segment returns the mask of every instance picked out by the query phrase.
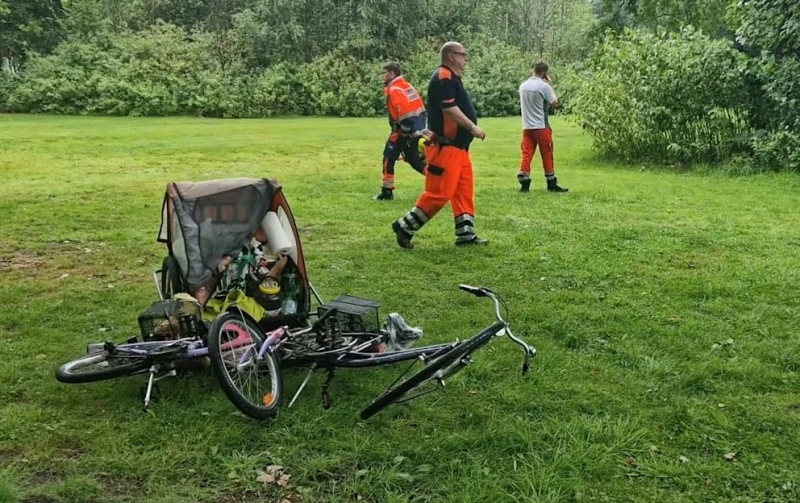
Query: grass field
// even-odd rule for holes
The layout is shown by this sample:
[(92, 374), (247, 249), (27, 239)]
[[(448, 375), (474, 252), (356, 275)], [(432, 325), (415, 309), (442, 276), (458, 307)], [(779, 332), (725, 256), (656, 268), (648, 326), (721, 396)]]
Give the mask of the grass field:
[[(520, 194), (515, 178), (519, 147), (519, 118), (483, 120), (488, 139), (474, 145), (478, 234), (492, 241), (488, 247), (462, 249), (453, 247), (453, 219), (448, 206), (416, 238), (414, 251), (396, 246), (389, 224), (413, 206), (424, 179), (399, 163), (395, 201), (371, 202), (380, 185), (380, 157), (387, 130), (385, 119), (319, 119), (237, 120), (0, 116), (0, 356), (0, 503), (93, 502), (466, 502), (677, 501), (791, 502), (800, 500), (800, 300), (800, 180), (790, 175), (735, 177), (704, 170), (689, 172), (611, 165), (592, 158), (589, 139), (565, 120), (554, 119), (557, 175), (569, 194), (546, 193), (537, 153), (532, 193)], [(383, 317), (394, 310), (425, 331), (424, 343), (465, 338), (491, 322), (490, 302), (458, 292), (458, 283), (485, 285), (500, 293), (510, 305), (512, 328), (540, 350), (528, 377), (520, 377), (521, 352), (508, 340), (496, 339), (441, 392), (391, 408), (363, 423), (357, 413), (388, 385), (400, 368), (339, 372), (332, 388), (333, 408), (324, 411), (319, 397), (324, 374), (317, 375), (292, 409), (283, 409), (276, 422), (261, 424), (240, 415), (224, 396), (210, 371), (161, 382), (164, 399), (143, 415), (137, 395), (142, 378), (69, 386), (53, 379), (57, 366), (83, 353), (87, 342), (122, 339), (135, 332), (137, 315), (157, 297), (151, 276), (166, 252), (156, 240), (166, 182), (245, 176), (279, 178), (299, 224), (312, 281), (326, 299), (345, 292), (381, 301)], [(289, 490), (255, 480), (270, 464), (281, 464), (291, 476)], [(287, 371), (287, 389), (291, 394), (304, 374)]]

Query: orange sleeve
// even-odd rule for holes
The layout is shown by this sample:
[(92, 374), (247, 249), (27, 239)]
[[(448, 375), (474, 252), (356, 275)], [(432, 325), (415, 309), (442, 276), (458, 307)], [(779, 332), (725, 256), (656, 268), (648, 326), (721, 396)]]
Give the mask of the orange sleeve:
[(388, 97), (388, 105), (390, 117), (394, 120), (397, 121), (403, 112), (403, 104), (405, 100), (405, 97), (402, 90), (395, 88), (389, 90)]

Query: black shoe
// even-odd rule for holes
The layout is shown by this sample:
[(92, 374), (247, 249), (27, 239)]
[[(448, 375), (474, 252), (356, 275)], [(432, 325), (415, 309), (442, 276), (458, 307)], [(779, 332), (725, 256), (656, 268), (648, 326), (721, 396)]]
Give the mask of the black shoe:
[(557, 178), (553, 177), (555, 178), (549, 179), (547, 181), (547, 189), (548, 191), (559, 192), (568, 192), (569, 189), (558, 186), (557, 182)]
[(529, 192), (530, 188), (531, 180), (529, 179), (519, 179), (519, 182), (521, 186), (520, 191), (521, 192)]
[(381, 193), (377, 195), (372, 198), (374, 200), (392, 200), (394, 199), (393, 194), (393, 189), (385, 188), (385, 187), (381, 189)]
[(478, 236), (474, 236), (472, 239), (465, 241), (456, 241), (455, 245), (458, 246), (483, 245), (489, 244), (489, 240), (479, 238)]
[(399, 223), (396, 221), (392, 223), (392, 230), (395, 232), (396, 236), (397, 243), (400, 247), (408, 249), (413, 249), (414, 245), (411, 243), (412, 235), (403, 230)]

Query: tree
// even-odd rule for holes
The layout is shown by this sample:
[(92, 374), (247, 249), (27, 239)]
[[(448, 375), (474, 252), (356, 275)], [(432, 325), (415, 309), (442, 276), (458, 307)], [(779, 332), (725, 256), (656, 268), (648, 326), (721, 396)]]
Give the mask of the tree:
[(58, 21), (63, 17), (64, 11), (60, 0), (44, 0), (33, 2), (26, 0), (0, 0), (0, 61), (7, 67), (13, 70), (19, 68), (24, 61), (28, 52), (48, 53), (52, 51), (62, 39)]

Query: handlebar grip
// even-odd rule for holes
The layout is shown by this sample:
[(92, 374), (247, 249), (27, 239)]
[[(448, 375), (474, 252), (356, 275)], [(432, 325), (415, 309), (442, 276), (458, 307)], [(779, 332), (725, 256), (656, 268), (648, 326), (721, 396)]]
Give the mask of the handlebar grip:
[(475, 287), (469, 285), (463, 284), (459, 284), (459, 288), (464, 291), (472, 294), (478, 297), (485, 297), (487, 290), (483, 288)]
[(331, 308), (325, 312), (322, 316), (320, 316), (312, 326), (311, 330), (315, 332), (319, 330), (323, 325), (323, 324), (328, 318), (332, 316), (337, 312), (337, 308)]

